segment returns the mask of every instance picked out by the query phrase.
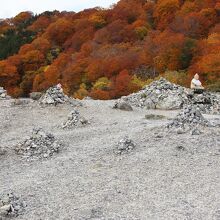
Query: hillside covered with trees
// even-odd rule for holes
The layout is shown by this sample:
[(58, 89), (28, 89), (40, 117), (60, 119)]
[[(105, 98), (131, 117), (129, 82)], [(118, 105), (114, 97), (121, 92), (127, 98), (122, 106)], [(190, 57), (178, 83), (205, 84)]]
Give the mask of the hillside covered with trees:
[(190, 78), (197, 72), (201, 75), (201, 79), (207, 88), (220, 91), (220, 0), (158, 0), (152, 1), (148, 0), (122, 0), (108, 9), (96, 8), (88, 9), (78, 13), (70, 12), (45, 12), (39, 15), (35, 15), (30, 12), (23, 12), (10, 19), (0, 20), (0, 85), (6, 88), (10, 94), (16, 97), (21, 96), (26, 96), (33, 91), (44, 91), (49, 87), (60, 82), (63, 86), (66, 93), (77, 98), (88, 96), (98, 99), (106, 99), (117, 98), (138, 90), (152, 79), (160, 75), (164, 76), (173, 82), (188, 86)]

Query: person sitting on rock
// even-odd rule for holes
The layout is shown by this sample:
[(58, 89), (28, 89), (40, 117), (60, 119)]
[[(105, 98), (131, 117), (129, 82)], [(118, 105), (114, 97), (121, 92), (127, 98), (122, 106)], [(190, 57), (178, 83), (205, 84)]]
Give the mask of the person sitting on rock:
[(204, 87), (202, 85), (201, 81), (199, 80), (199, 76), (197, 72), (194, 76), (194, 77), (191, 82), (191, 89), (195, 90), (193, 91), (197, 93), (198, 91), (198, 93), (202, 93), (204, 89)]
[(63, 89), (61, 83), (59, 83), (59, 85), (58, 83), (56, 87), (62, 92), (63, 92)]

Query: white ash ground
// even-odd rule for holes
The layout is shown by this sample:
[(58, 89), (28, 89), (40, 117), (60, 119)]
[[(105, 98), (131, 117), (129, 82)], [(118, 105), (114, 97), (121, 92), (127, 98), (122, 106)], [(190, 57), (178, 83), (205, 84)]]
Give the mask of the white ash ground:
[(136, 93), (130, 94), (132, 95), (122, 97), (120, 100), (128, 103), (133, 106), (151, 109), (171, 110), (180, 109), (190, 104), (199, 106), (201, 112), (207, 114), (220, 114), (220, 95), (212, 93), (206, 91), (202, 94), (193, 94), (191, 90), (178, 85), (172, 83), (163, 78), (160, 79), (160, 80), (152, 82), (151, 84), (145, 87), (140, 91)]
[(35, 128), (37, 129), (33, 129), (31, 136), (17, 145), (16, 146), (15, 150), (17, 154), (22, 155), (25, 159), (30, 160), (34, 160), (45, 159), (53, 156), (54, 154), (59, 152), (61, 145), (52, 134), (48, 133), (47, 133), (40, 128)]
[(20, 198), (14, 195), (14, 193), (10, 193), (12, 192), (6, 194), (0, 195), (0, 220), (5, 220), (7, 217), (7, 219), (10, 217), (16, 217), (20, 215), (24, 212), (26, 205)]
[[(50, 219), (62, 220), (71, 219), (77, 220), (92, 219), (137, 220), (150, 219), (165, 219), (169, 220), (180, 219), (211, 219), (218, 220), (220, 211), (219, 205), (220, 201), (219, 183), (220, 175), (220, 127), (204, 127), (202, 135), (192, 135), (188, 132), (178, 135), (174, 132), (167, 132), (163, 128), (178, 115), (180, 111), (149, 110), (133, 107), (133, 111), (120, 111), (111, 108), (115, 101), (107, 101), (85, 100), (78, 110), (83, 116), (93, 119), (91, 125), (68, 130), (58, 128), (57, 125), (61, 125), (73, 108), (69, 103), (42, 108), (35, 102), (31, 102), (23, 107), (23, 105), (10, 105), (11, 101), (7, 100), (0, 100), (0, 115), (1, 119), (0, 130), (0, 146), (7, 149), (7, 156), (0, 156), (0, 194), (11, 190), (24, 199), (28, 207), (22, 214), (18, 216), (16, 220), (29, 220)], [(25, 160), (21, 160), (19, 155), (14, 153), (14, 146), (23, 141), (25, 136), (35, 127), (42, 127), (42, 129), (51, 133), (67, 147), (48, 160), (35, 160), (30, 163)], [(126, 136), (135, 143), (135, 148), (127, 153), (126, 150), (121, 156), (114, 154), (117, 142)], [(212, 123), (220, 123), (220, 115), (203, 115), (204, 118)], [(161, 120), (157, 118), (146, 119), (144, 115), (157, 115), (164, 116)]]
[(64, 123), (63, 122), (61, 127), (64, 129), (70, 129), (76, 127), (86, 126), (86, 125), (90, 124), (90, 122), (82, 116), (81, 116), (80, 112), (76, 109), (75, 109), (73, 110), (72, 110), (68, 116), (68, 118)]

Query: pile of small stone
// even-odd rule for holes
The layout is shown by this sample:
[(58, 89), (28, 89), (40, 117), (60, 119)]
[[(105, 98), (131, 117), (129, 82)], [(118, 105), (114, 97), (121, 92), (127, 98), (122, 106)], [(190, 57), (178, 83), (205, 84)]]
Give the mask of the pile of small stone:
[(46, 92), (39, 100), (40, 104), (53, 105), (62, 104), (68, 101), (69, 101), (68, 95), (67, 97), (63, 92), (62, 88), (61, 88), (58, 86), (52, 86), (54, 87), (50, 87)]
[(69, 129), (74, 127), (78, 127), (85, 126), (85, 125), (89, 124), (89, 121), (84, 118), (84, 117), (80, 115), (79, 110), (78, 112), (75, 108), (69, 115), (67, 121), (62, 124), (62, 128), (65, 129)]
[(176, 85), (170, 82), (163, 78), (161, 78), (158, 80), (153, 82), (149, 85), (145, 87), (140, 91), (127, 96), (122, 97), (121, 99), (129, 103), (134, 106), (139, 107), (145, 107), (149, 109), (180, 109), (183, 105), (187, 98), (185, 90), (185, 88), (178, 85)]
[(0, 195), (0, 219), (2, 219), (8, 217), (15, 217), (23, 213), (24, 210), (26, 206), (24, 202), (21, 201), (19, 197), (15, 196), (13, 193), (9, 193), (5, 195)]
[(6, 99), (10, 97), (7, 95), (7, 91), (2, 87), (0, 87), (0, 101), (2, 99)]
[(172, 83), (161, 77), (159, 80), (153, 82), (149, 85), (143, 88), (143, 89), (136, 93), (131, 94), (127, 96), (122, 97), (115, 103), (123, 101), (133, 106), (140, 107), (144, 107), (148, 109), (159, 109), (168, 110), (181, 109), (185, 106), (192, 105), (197, 105), (202, 113), (211, 114), (220, 114), (220, 95), (212, 93), (205, 91), (201, 94), (196, 94), (191, 90), (178, 85)]
[(24, 141), (20, 143), (16, 146), (15, 150), (17, 154), (21, 155), (29, 161), (29, 160), (33, 160), (46, 159), (52, 156), (60, 150), (61, 145), (52, 134), (48, 133), (47, 133), (40, 128), (36, 128), (38, 129), (33, 129), (32, 135)]
[(213, 126), (209, 121), (204, 118), (200, 111), (198, 107), (191, 105), (184, 107), (183, 109), (167, 126), (168, 129), (175, 129), (178, 131), (177, 129), (185, 131), (197, 129), (203, 127), (209, 127)]
[(118, 142), (116, 146), (115, 152), (116, 154), (120, 154), (127, 153), (134, 149), (136, 146), (134, 142), (132, 141), (134, 140), (129, 139), (128, 136), (126, 136)]
[(216, 93), (213, 93), (205, 91), (201, 94), (194, 94), (190, 93), (187, 95), (188, 99), (186, 103), (186, 105), (189, 104), (193, 105), (197, 105), (197, 106), (203, 114), (220, 114), (220, 95)]

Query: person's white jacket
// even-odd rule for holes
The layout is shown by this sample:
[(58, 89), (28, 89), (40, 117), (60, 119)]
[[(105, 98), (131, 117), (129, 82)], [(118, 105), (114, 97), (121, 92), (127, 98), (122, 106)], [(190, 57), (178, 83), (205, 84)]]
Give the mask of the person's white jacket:
[(193, 78), (191, 82), (191, 89), (199, 88), (197, 89), (201, 88), (202, 89), (203, 88), (202, 85), (201, 81), (197, 79)]

